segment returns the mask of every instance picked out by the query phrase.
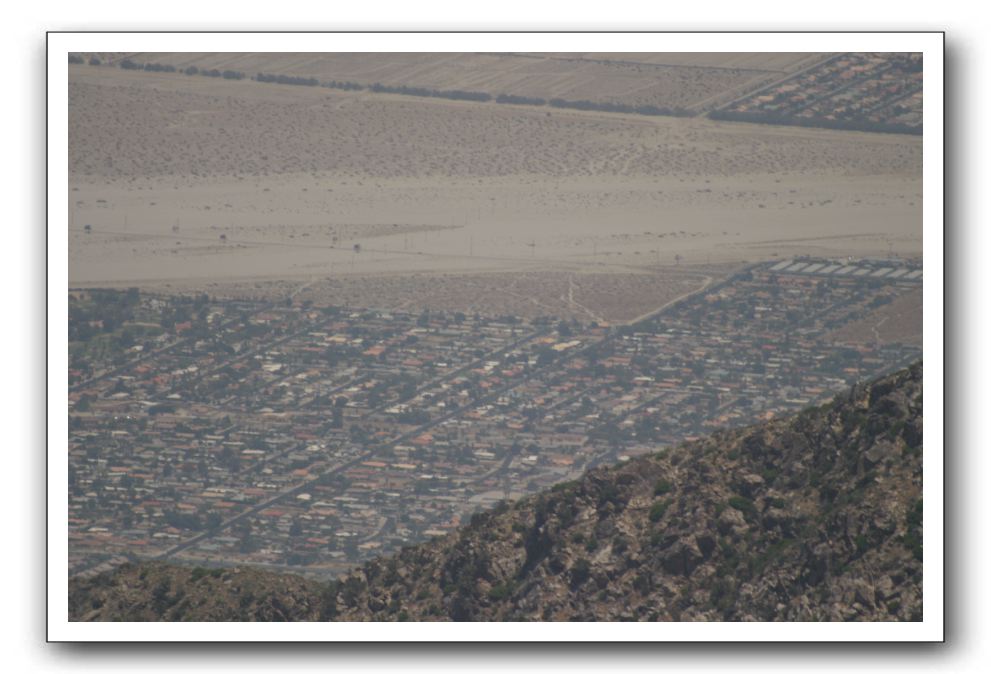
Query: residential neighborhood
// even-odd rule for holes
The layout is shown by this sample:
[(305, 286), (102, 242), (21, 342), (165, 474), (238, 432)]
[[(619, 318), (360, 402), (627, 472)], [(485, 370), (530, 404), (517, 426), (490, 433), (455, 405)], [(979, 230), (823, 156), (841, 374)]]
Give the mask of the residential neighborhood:
[(922, 133), (923, 91), (923, 54), (899, 53), (843, 53), (814, 67), (735, 102), (714, 114), (714, 118), (775, 123), (791, 123), (839, 128), (846, 126), (863, 130), (884, 130), (914, 133)]
[(278, 302), (243, 302), (106, 290), (70, 291), (69, 504), (70, 575), (91, 574), (128, 559), (155, 558), (200, 565), (252, 565), (325, 577), (337, 576), (362, 561), (453, 530), (475, 512), (574, 478), (591, 467), (663, 450), (721, 428), (750, 424), (828, 399), (854, 383), (900, 367), (922, 356), (919, 343), (877, 338), (852, 339), (840, 329), (863, 321), (921, 287), (921, 263), (897, 259), (795, 259), (757, 264), (634, 323), (615, 325), (558, 320), (313, 305), (290, 297)]

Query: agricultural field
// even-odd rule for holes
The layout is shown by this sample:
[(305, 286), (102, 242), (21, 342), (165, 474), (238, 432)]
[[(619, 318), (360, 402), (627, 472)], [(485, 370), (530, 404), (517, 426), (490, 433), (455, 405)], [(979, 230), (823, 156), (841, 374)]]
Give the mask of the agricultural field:
[(172, 66), (181, 71), (190, 68), (239, 72), (250, 78), (260, 72), (329, 81), (350, 81), (366, 86), (376, 84), (448, 90), (460, 90), (518, 96), (645, 105), (697, 111), (729, 94), (741, 95), (755, 86), (766, 84), (827, 55), (814, 53), (755, 54), (589, 53), (566, 54), (556, 53), (321, 53), (138, 53), (103, 55), (109, 65), (127, 58), (137, 63), (152, 63)]

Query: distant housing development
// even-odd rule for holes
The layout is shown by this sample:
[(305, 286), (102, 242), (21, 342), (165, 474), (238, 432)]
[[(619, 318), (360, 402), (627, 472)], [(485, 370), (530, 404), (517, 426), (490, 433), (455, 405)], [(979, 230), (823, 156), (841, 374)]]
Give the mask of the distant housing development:
[(884, 131), (922, 134), (923, 120), (923, 61), (921, 53), (846, 53), (838, 56), (776, 84), (766, 87), (711, 114), (716, 119), (802, 125), (870, 131)]
[(922, 356), (920, 342), (884, 337), (877, 314), (919, 292), (922, 265), (897, 259), (801, 259), (756, 264), (638, 321), (623, 325), (434, 312), (402, 312), (314, 305), (290, 297), (276, 302), (217, 301), (206, 296), (172, 297), (108, 290), (70, 291), (69, 574), (90, 574), (127, 559), (162, 558), (202, 565), (246, 564), (324, 576), (337, 575), (366, 559), (451, 530), (478, 509), (573, 478), (593, 466), (672, 446), (719, 428), (747, 424), (825, 400), (855, 382), (902, 366)]

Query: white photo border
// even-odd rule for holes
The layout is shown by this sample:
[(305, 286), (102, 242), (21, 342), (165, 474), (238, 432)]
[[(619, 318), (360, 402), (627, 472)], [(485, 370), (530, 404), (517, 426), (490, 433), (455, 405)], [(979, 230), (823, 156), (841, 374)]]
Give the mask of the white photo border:
[[(944, 575), (943, 280), (944, 274), (943, 133), (944, 91), (943, 36), (941, 32), (529, 32), (465, 31), (461, 32), (52, 32), (48, 34), (47, 88), (48, 124), (47, 163), (48, 236), (47, 267), (48, 364), (47, 373), (48, 460), (47, 491), (47, 638), (52, 642), (751, 642), (941, 642), (944, 638)], [(68, 621), (68, 463), (66, 459), (67, 420), (68, 318), (68, 53), (90, 51), (217, 51), (321, 52), (554, 51), (653, 52), (792, 51), (828, 52), (895, 51), (924, 53), (925, 83), (923, 154), (923, 244), (925, 267), (923, 332), (927, 410), (924, 428), (924, 594), (923, 621), (905, 623), (425, 623), (333, 623), (332, 629), (325, 623), (85, 623)]]

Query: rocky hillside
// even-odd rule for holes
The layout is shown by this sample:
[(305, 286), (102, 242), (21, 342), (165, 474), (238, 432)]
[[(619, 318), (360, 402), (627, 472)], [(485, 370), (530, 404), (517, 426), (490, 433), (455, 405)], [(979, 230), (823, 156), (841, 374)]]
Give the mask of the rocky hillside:
[(296, 577), (245, 569), (207, 570), (156, 564), (127, 565), (112, 573), (70, 583), (70, 618), (79, 620), (920, 620), (922, 613), (922, 363), (893, 375), (853, 389), (827, 405), (759, 426), (725, 432), (611, 468), (598, 469), (546, 493), (473, 516), (469, 524), (454, 534), (406, 549), (394, 557), (372, 561), (336, 582), (322, 584)]

